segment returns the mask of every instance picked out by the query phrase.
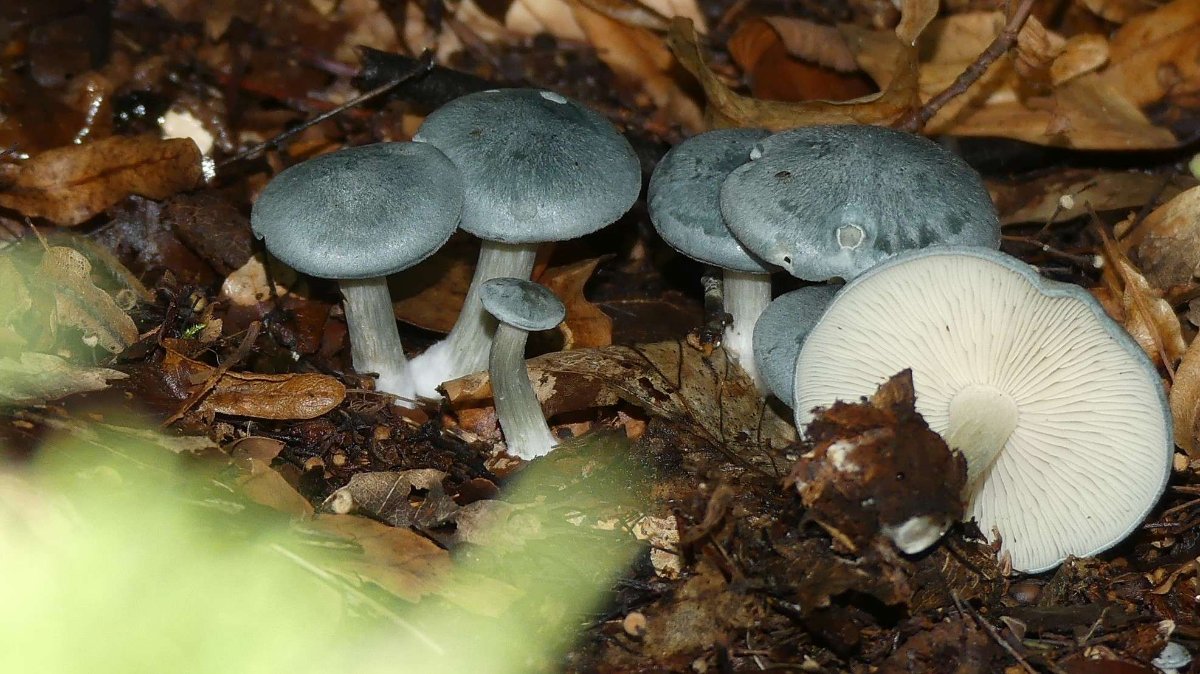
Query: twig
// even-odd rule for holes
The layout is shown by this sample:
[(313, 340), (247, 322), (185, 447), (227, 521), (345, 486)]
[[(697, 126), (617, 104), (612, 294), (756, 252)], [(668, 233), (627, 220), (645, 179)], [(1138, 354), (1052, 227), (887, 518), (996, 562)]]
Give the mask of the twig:
[(1037, 670), (1010, 644), (997, 631), (989, 622), (981, 617), (967, 604), (959, 597), (956, 591), (951, 590), (950, 595), (960, 614), (968, 617), (980, 627), (985, 630), (992, 639), (1013, 658), (1028, 674), (1039, 674)]
[(1033, 7), (1034, 0), (1022, 0), (1002, 31), (980, 56), (959, 75), (951, 85), (936, 95), (919, 108), (911, 111), (892, 126), (897, 129), (917, 133), (952, 99), (964, 93), (1003, 55), (1013, 46)]
[(254, 156), (265, 150), (278, 145), (287, 139), (301, 132), (390, 91), (405, 82), (429, 72), (433, 66), (432, 52), (426, 51), (410, 70), (338, 106), (316, 116), (295, 127), (284, 132), (266, 141), (241, 152), (218, 163), (216, 168), (221, 169)]

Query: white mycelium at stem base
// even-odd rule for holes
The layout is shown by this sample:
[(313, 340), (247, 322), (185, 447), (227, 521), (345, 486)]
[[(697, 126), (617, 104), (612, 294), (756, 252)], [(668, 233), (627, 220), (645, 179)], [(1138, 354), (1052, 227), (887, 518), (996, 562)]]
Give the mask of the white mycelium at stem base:
[(917, 410), (968, 461), (967, 513), (990, 539), (997, 530), (1015, 571), (1038, 572), (1054, 567), (1069, 555), (1089, 556), (1115, 545), (1137, 527), (1157, 501), (1169, 477), (1173, 449), (1171, 421), (1159, 375), (1140, 348), (1082, 287), (1043, 280), (1034, 269), (1007, 255), (981, 248), (945, 247), (905, 254), (879, 265), (846, 285), (807, 337), (796, 363), (794, 408), (798, 426), (810, 422), (813, 408), (872, 394), (878, 384), (904, 368), (912, 368)]
[(723, 346), (750, 376), (760, 390), (766, 391), (767, 387), (757, 370), (753, 349), (753, 339), (754, 329), (759, 317), (771, 302), (771, 278), (769, 274), (752, 273), (726, 269), (723, 273), (723, 293), (724, 309), (732, 317), (732, 324), (726, 328), (723, 340)]
[(528, 460), (547, 454), (558, 444), (545, 419), (527, 373), (524, 354), (528, 336), (527, 331), (501, 323), (497, 326), (490, 354), (489, 370), (496, 412), (510, 453)]
[(481, 286), (489, 279), (507, 277), (529, 279), (532, 272), (538, 244), (512, 244), (483, 240), (474, 275), (458, 319), (449, 335), (413, 359), (410, 367), (416, 394), (428, 398), (438, 398), (437, 387), (444, 382), (465, 375), (484, 370), (488, 364), (488, 355), (497, 322), (483, 309), (479, 296)]
[(385, 277), (372, 278), (339, 281), (339, 286), (344, 299), (344, 311), (348, 329), (354, 369), (359, 373), (378, 373), (377, 389), (398, 395), (398, 405), (412, 407), (413, 383), (409, 373), (408, 362), (403, 351)]

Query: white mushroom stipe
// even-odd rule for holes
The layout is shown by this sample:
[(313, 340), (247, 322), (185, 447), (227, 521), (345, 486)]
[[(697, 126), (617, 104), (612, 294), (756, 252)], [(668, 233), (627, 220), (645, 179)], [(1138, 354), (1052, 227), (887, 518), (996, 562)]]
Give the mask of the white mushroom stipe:
[(1139, 525), (1164, 490), (1172, 462), (1171, 420), (1158, 373), (1141, 350), (1084, 289), (1043, 279), (1029, 266), (1006, 255), (980, 248), (942, 247), (904, 254), (873, 268), (847, 285), (808, 335), (796, 363), (795, 413), (798, 426), (810, 422), (813, 408), (867, 395), (896, 371), (912, 368), (917, 408), (932, 428), (965, 453), (973, 480), (968, 487), (968, 513), (988, 536), (995, 529), (1017, 572), (1040, 572), (1054, 567), (1069, 555), (1090, 556), (1114, 546)]
[(884, 525), (881, 530), (883, 534), (892, 540), (901, 551), (907, 554), (917, 554), (932, 546), (945, 532), (949, 527), (951, 523), (945, 519), (922, 515), (910, 519), (895, 527)]
[(972, 384), (964, 387), (955, 394), (949, 404), (945, 438), (949, 447), (962, 451), (968, 463), (968, 490), (972, 491), (977, 481), (985, 478), (1016, 428), (1019, 420), (1019, 410), (1011, 395), (993, 385)]
[(768, 390), (765, 383), (756, 366), (753, 348), (754, 329), (759, 317), (771, 302), (771, 279), (769, 274), (744, 272), (728, 269), (723, 271), (723, 298), (726, 311), (730, 314), (732, 322), (725, 330), (722, 346), (735, 359), (762, 391)]
[(488, 280), (504, 277), (527, 279), (531, 276), (538, 244), (510, 244), (486, 240), (481, 241), (481, 248), (473, 278), (458, 319), (449, 335), (412, 359), (410, 368), (415, 394), (427, 398), (439, 397), (437, 389), (443, 382), (486, 369), (488, 365), (488, 355), (496, 323), (483, 307), (480, 298), (480, 289)]
[(558, 443), (548, 426), (529, 378), (524, 354), (529, 332), (504, 324), (499, 324), (491, 347), (489, 369), (496, 412), (510, 453), (523, 459), (529, 460), (549, 453)]
[(524, 354), (529, 330), (548, 330), (565, 319), (565, 307), (548, 288), (524, 279), (512, 278), (498, 278), (481, 285), (480, 298), (483, 306), (498, 322), (490, 353), (489, 372), (497, 417), (510, 453), (527, 460), (546, 454), (558, 444), (547, 423), (529, 378)]
[(361, 374), (378, 373), (377, 388), (394, 394), (399, 397), (398, 405), (413, 407), (413, 392), (408, 362), (404, 355), (385, 276), (364, 279), (340, 280), (339, 286), (344, 299), (344, 310), (351, 347), (352, 360), (355, 371)]

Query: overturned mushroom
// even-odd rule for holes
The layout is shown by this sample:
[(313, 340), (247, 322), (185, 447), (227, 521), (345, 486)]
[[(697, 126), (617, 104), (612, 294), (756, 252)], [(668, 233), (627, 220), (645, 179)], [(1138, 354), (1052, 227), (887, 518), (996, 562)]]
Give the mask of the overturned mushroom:
[(813, 408), (866, 395), (894, 371), (912, 368), (918, 410), (951, 447), (962, 451), (968, 462), (967, 508), (986, 535), (998, 534), (1015, 570), (1036, 573), (1056, 566), (1069, 555), (1089, 556), (1107, 549), (1126, 537), (1146, 516), (1165, 488), (1172, 461), (1171, 419), (1157, 371), (1129, 335), (1108, 317), (1092, 296), (1077, 286), (1049, 281), (1017, 259), (988, 249), (943, 247), (903, 254), (862, 274), (838, 294), (805, 341), (796, 364), (795, 409), (797, 425), (810, 421)]

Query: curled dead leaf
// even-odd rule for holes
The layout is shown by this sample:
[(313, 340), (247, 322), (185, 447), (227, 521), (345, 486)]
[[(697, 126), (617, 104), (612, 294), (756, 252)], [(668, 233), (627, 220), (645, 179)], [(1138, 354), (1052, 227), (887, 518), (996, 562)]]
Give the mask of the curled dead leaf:
[(1136, 245), (1139, 260), (1148, 280), (1159, 287), (1164, 288), (1193, 281), (1200, 263), (1200, 187), (1194, 187), (1179, 194), (1154, 210), (1139, 224), (1128, 242)]
[(1200, 339), (1194, 339), (1184, 354), (1175, 374), (1175, 380), (1169, 395), (1169, 404), (1173, 415), (1175, 443), (1187, 452), (1192, 459), (1200, 459), (1200, 430), (1197, 426), (1197, 421), (1200, 416)]
[(1103, 250), (1106, 261), (1104, 279), (1107, 286), (1120, 300), (1124, 327), (1153, 361), (1164, 364), (1169, 370), (1186, 350), (1187, 344), (1183, 338), (1179, 320), (1170, 304), (1164, 300), (1162, 291), (1152, 286), (1133, 263), (1125, 256), (1109, 238), (1105, 237)]
[(110, 380), (126, 378), (125, 374), (116, 370), (75, 365), (55, 355), (27, 352), (15, 358), (0, 358), (0, 405), (36, 405), (77, 393), (106, 389)]
[(90, 143), (57, 148), (43, 153), (0, 176), (0, 205), (33, 217), (42, 217), (64, 226), (78, 225), (133, 194), (160, 200), (179, 192), (197, 188), (203, 184), (202, 156), (195, 143), (188, 139), (162, 139), (152, 136), (113, 137)]
[[(256, 418), (282, 420), (315, 418), (335, 408), (345, 399), (346, 387), (334, 377), (311, 373), (287, 374), (265, 374), (225, 372), (200, 404), (198, 411)], [(190, 392), (198, 391), (217, 372), (215, 368), (168, 349), (162, 363), (164, 374)]]
[(91, 264), (82, 254), (72, 248), (57, 246), (46, 249), (33, 283), (52, 292), (55, 303), (54, 318), (57, 324), (79, 329), (87, 340), (112, 353), (119, 353), (136, 341), (138, 336), (136, 326), (130, 317), (118, 306), (113, 298), (95, 285), (91, 279)]

